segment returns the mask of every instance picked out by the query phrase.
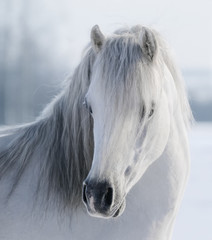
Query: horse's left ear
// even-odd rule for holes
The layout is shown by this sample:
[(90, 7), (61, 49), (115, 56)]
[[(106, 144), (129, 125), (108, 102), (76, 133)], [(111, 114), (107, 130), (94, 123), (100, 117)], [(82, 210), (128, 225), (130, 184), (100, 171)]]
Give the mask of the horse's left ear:
[(91, 33), (91, 40), (94, 51), (97, 53), (100, 51), (104, 43), (105, 39), (105, 38), (101, 31), (100, 30), (98, 25), (96, 25), (92, 28)]
[(152, 31), (144, 27), (142, 27), (141, 35), (139, 40), (141, 41), (140, 43), (142, 51), (142, 52), (146, 58), (150, 61), (152, 61), (156, 53), (157, 47), (157, 45), (155, 37)]

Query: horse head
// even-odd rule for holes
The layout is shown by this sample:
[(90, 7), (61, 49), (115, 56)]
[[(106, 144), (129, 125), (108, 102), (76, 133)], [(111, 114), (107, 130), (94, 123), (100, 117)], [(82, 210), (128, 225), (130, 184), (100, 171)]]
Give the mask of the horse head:
[(170, 74), (167, 70), (162, 60), (161, 55), (156, 36), (153, 31), (147, 28), (140, 26), (133, 27), (132, 29), (118, 32), (109, 37), (105, 37), (101, 32), (98, 26), (94, 26), (91, 32), (91, 40), (92, 46), (95, 56), (95, 60), (91, 70), (91, 82), (85, 97), (84, 105), (93, 117), (94, 153), (92, 166), (88, 175), (83, 184), (83, 201), (87, 208), (89, 214), (93, 216), (107, 218), (120, 216), (124, 211), (126, 203), (126, 196), (130, 190), (139, 180), (151, 164), (161, 155), (165, 148), (168, 140), (170, 125), (170, 113), (172, 106), (168, 100), (167, 92), (164, 86)]

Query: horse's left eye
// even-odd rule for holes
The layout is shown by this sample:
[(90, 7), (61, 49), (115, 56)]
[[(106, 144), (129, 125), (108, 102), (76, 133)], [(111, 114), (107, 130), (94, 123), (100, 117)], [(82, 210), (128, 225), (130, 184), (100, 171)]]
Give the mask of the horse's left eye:
[(148, 116), (150, 118), (154, 113), (155, 104), (156, 103), (152, 102), (152, 106)]
[(154, 111), (153, 107), (150, 111), (150, 112), (148, 116), (149, 118), (153, 115)]
[[(154, 109), (155, 105), (156, 104), (152, 103), (151, 109), (148, 114), (148, 118), (151, 118), (154, 113)], [(146, 108), (144, 105), (141, 110), (140, 117), (141, 115), (141, 120), (142, 120), (146, 113)]]

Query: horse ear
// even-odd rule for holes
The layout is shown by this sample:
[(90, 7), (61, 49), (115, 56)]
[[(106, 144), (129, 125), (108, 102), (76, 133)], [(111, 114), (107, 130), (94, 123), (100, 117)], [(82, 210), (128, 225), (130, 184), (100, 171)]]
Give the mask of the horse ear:
[(105, 39), (105, 38), (101, 31), (100, 30), (98, 25), (96, 25), (92, 28), (91, 33), (91, 40), (94, 51), (97, 53), (100, 51), (104, 43)]
[(156, 40), (154, 34), (148, 29), (144, 27), (142, 27), (142, 29), (140, 39), (141, 43), (140, 43), (142, 51), (142, 52), (147, 59), (151, 62), (153, 59), (156, 53), (157, 47)]

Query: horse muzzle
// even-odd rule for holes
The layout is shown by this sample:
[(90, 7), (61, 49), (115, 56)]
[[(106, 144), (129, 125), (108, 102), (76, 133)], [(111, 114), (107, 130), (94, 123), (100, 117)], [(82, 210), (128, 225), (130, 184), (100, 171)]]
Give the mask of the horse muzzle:
[[(113, 186), (107, 181), (100, 182), (98, 181), (92, 180), (88, 181), (86, 180), (83, 184), (83, 201), (86, 206), (88, 213), (92, 216), (97, 217), (108, 218), (120, 216), (124, 210), (125, 206), (125, 201), (118, 202), (115, 196), (115, 190)], [(119, 204), (114, 203), (119, 202)]]

